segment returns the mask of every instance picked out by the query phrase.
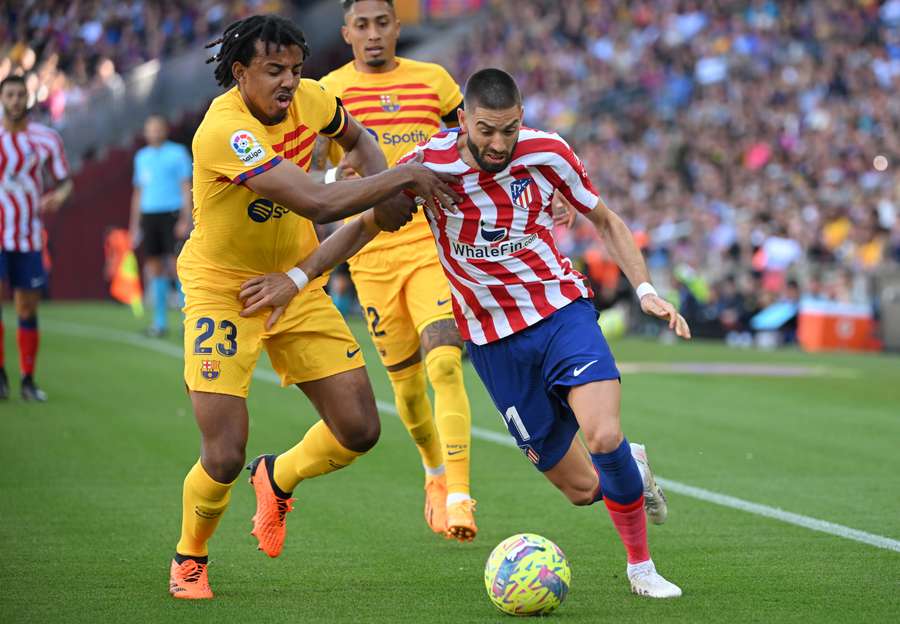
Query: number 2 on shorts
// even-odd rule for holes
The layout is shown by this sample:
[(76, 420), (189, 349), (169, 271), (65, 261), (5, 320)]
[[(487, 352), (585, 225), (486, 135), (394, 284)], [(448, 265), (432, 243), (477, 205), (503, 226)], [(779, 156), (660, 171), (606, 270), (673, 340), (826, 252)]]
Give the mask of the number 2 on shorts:
[(377, 328), (381, 320), (381, 318), (376, 308), (370, 306), (367, 309), (367, 313), (371, 320), (371, 325), (370, 334), (375, 337), (381, 337), (386, 335), (386, 332)]
[[(194, 343), (194, 355), (207, 355), (212, 353), (213, 349), (203, 344), (212, 337), (216, 328), (216, 324), (214, 320), (208, 317), (203, 317), (198, 319), (196, 326), (196, 330), (201, 330)], [(237, 328), (231, 321), (223, 320), (219, 325), (219, 329), (224, 330), (226, 343), (220, 343), (216, 344), (216, 349), (220, 355), (227, 357), (235, 356), (237, 349)]]
[(515, 406), (510, 406), (504, 415), (506, 423), (513, 423), (522, 441), (527, 441), (530, 439), (530, 435), (525, 426)]

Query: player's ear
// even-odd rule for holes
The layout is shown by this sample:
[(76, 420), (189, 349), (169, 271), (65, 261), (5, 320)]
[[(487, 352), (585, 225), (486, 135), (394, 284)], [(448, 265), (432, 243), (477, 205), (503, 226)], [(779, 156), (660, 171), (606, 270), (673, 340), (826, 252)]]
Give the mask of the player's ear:
[(461, 107), (457, 109), (458, 124), (462, 131), (465, 131), (466, 115), (466, 111)]
[(236, 82), (240, 83), (242, 80), (244, 75), (247, 68), (243, 64), (236, 60), (232, 65), (232, 74)]
[(349, 27), (345, 24), (341, 26), (341, 31), (342, 37), (345, 43), (349, 45), (352, 45), (349, 35)]

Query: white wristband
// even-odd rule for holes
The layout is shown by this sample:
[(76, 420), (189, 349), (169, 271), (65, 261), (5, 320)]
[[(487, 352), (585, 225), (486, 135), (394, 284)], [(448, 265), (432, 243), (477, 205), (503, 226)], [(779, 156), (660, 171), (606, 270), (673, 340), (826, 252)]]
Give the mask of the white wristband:
[(324, 177), (324, 183), (329, 184), (333, 183), (337, 181), (337, 176), (338, 168), (336, 167), (327, 170)]
[(639, 300), (641, 300), (644, 296), (648, 295), (652, 295), (659, 296), (656, 290), (649, 282), (642, 282), (636, 289), (636, 293)]
[(298, 267), (295, 267), (286, 272), (286, 275), (294, 282), (297, 287), (298, 291), (302, 291), (309, 282), (309, 279), (306, 273)]

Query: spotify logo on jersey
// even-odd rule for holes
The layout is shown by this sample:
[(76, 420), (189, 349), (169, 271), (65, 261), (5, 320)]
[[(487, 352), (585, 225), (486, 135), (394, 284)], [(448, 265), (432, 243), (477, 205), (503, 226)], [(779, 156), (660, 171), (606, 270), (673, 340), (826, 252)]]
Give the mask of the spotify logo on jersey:
[(264, 223), (273, 218), (280, 218), (289, 211), (285, 208), (276, 204), (269, 199), (260, 198), (250, 203), (247, 209), (248, 215), (253, 222), (260, 223)]

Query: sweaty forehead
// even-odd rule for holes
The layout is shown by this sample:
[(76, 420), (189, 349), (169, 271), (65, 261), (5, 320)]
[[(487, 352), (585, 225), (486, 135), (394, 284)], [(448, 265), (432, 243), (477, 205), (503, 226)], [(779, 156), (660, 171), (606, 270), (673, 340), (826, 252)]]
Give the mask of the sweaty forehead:
[(250, 64), (257, 64), (261, 66), (272, 63), (284, 66), (291, 67), (302, 64), (304, 59), (302, 49), (298, 46), (293, 44), (285, 45), (269, 42), (268, 47), (268, 55), (266, 52), (266, 43), (257, 39), (255, 43), (256, 53)]
[(390, 17), (392, 13), (392, 8), (390, 4), (383, 0), (364, 0), (359, 2), (355, 2), (348, 10), (345, 16), (347, 21), (352, 21), (358, 19), (365, 19), (372, 20), (384, 16)]
[(521, 110), (519, 107), (512, 107), (508, 109), (497, 110), (484, 108), (477, 105), (471, 115), (473, 123), (481, 123), (493, 127), (504, 128), (520, 120)]

